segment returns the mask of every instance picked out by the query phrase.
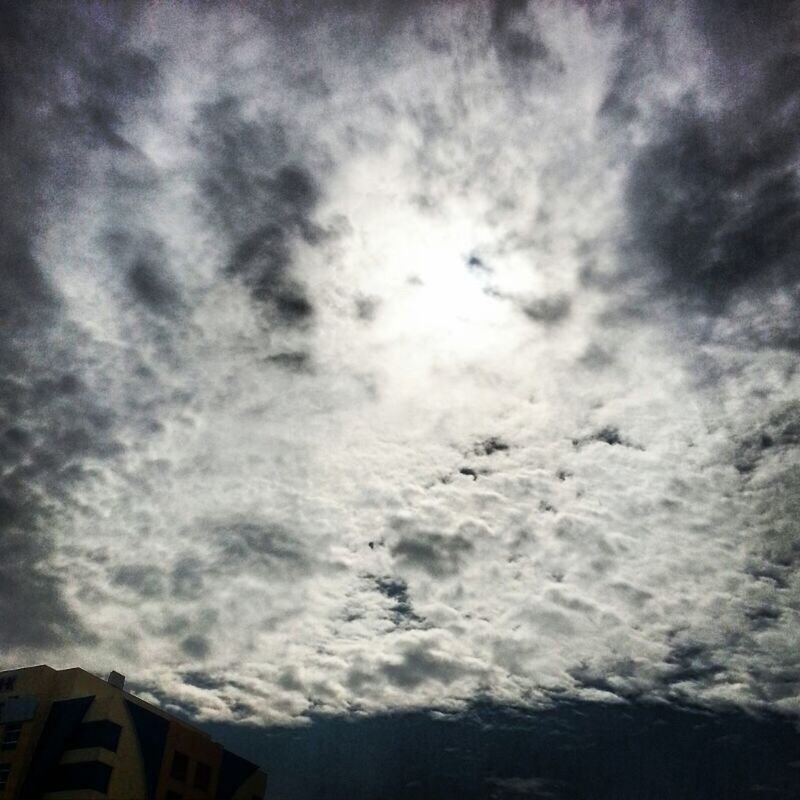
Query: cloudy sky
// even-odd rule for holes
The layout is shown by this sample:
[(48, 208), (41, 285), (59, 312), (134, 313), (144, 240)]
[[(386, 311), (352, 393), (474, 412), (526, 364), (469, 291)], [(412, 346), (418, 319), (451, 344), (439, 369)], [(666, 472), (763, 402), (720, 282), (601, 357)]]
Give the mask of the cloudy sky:
[(388, 2), (168, 3), (3, 4), (0, 247), (0, 632), (4, 661), (120, 670), (136, 680), (142, 694), (209, 721), (293, 725), (316, 715), (462, 709), (474, 701), (537, 708), (561, 699), (623, 703), (645, 700), (707, 707), (800, 713), (800, 337), (799, 30), (792, 2)]

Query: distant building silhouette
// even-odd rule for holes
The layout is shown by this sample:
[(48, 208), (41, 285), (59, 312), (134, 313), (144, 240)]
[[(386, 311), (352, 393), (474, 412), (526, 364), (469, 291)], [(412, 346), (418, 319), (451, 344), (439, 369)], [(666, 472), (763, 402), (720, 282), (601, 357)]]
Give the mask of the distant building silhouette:
[(267, 775), (254, 764), (226, 750), (204, 732), (124, 691), (124, 676), (112, 671), (107, 682), (79, 668), (57, 671), (45, 665), (0, 672), (0, 800), (235, 800), (263, 800)]

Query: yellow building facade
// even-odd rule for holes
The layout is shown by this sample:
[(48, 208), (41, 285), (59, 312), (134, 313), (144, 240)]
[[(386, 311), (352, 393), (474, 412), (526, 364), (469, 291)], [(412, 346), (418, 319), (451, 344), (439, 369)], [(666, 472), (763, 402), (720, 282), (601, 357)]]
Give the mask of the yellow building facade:
[(112, 672), (107, 682), (79, 668), (55, 670), (45, 665), (0, 672), (0, 800), (236, 800), (263, 800), (266, 788), (266, 774), (255, 765), (225, 749), (205, 733), (123, 690), (124, 678)]

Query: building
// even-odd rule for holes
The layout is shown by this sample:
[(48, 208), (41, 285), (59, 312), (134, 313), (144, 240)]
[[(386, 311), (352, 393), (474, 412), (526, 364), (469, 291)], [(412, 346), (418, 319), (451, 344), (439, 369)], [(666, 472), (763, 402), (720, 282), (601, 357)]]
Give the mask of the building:
[(43, 665), (0, 673), (0, 800), (161, 800), (263, 800), (267, 775), (254, 764), (224, 749), (205, 733), (123, 690), (124, 677), (112, 671), (107, 682), (79, 668), (56, 670)]

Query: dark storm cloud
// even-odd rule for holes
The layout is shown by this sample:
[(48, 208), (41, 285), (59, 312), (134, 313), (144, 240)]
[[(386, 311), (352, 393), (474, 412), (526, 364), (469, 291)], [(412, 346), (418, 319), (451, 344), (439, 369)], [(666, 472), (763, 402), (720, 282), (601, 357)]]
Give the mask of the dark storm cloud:
[[(760, 7), (739, 4), (741, 14), (726, 4), (701, 3), (698, 17), (712, 50), (712, 78), (723, 102), (713, 109), (696, 96), (686, 95), (677, 106), (663, 113), (653, 140), (645, 146), (633, 165), (627, 191), (628, 213), (632, 228), (649, 262), (657, 266), (659, 284), (688, 304), (715, 313), (725, 313), (732, 300), (757, 297), (775, 289), (797, 290), (796, 252), (800, 243), (800, 188), (796, 168), (800, 144), (800, 56), (789, 46), (789, 18), (797, 19), (790, 3)], [(793, 332), (784, 330), (780, 339)]]
[(491, 436), (477, 443), (473, 448), (472, 452), (476, 455), (484, 455), (489, 456), (499, 452), (507, 452), (511, 447), (501, 437), (495, 436)]
[(426, 682), (433, 681), (446, 685), (451, 683), (468, 672), (465, 668), (454, 659), (433, 653), (426, 643), (418, 643), (405, 648), (400, 662), (384, 664), (380, 669), (381, 673), (392, 683), (402, 688), (412, 689)]
[[(772, 285), (795, 284), (792, 256), (799, 241), (800, 202), (796, 176), (792, 165), (795, 152), (784, 152), (782, 164), (775, 142), (764, 142), (764, 132), (720, 128), (689, 105), (668, 121), (668, 138), (647, 148), (635, 167), (630, 188), (630, 210), (635, 227), (665, 273), (666, 284), (687, 299), (702, 299), (719, 311), (744, 287), (766, 288)], [(789, 128), (773, 134), (785, 151), (800, 120), (796, 115)], [(763, 139), (754, 145), (751, 138)]]
[(135, 694), (147, 693), (153, 696), (158, 706), (181, 718), (188, 720), (196, 719), (200, 711), (200, 707), (189, 699), (183, 698), (179, 701), (173, 696), (162, 690), (157, 686), (152, 684), (138, 684), (134, 681), (128, 681), (125, 688)]
[(583, 367), (592, 370), (602, 370), (614, 364), (615, 360), (614, 355), (601, 345), (597, 343), (591, 343), (577, 361)]
[(4, 326), (13, 336), (13, 326), (19, 326), (39, 315), (39, 321), (46, 321), (55, 310), (57, 301), (38, 263), (31, 253), (32, 246), (27, 235), (16, 229), (23, 227), (24, 214), (20, 220), (15, 219), (14, 197), (4, 192), (4, 199), (0, 200), (3, 219), (3, 239), (0, 245), (0, 278), (4, 290), (0, 298), (0, 310), (2, 310)]
[(558, 295), (556, 296), (543, 298), (526, 303), (522, 306), (522, 310), (526, 317), (533, 321), (548, 325), (552, 325), (560, 322), (568, 317), (571, 309), (571, 301), (569, 297), (565, 295)]
[[(126, 145), (117, 132), (123, 107), (148, 93), (157, 77), (156, 64), (124, 42), (125, 13), (122, 7), (96, 6), (69, 7), (54, 3), (5, 3), (0, 14), (0, 107), (0, 181), (4, 187), (0, 204), (0, 458), (4, 470), (0, 483), (0, 516), (2, 639), (8, 645), (52, 645), (91, 640), (63, 598), (61, 583), (49, 565), (52, 541), (45, 533), (55, 509), (82, 477), (84, 459), (111, 456), (120, 448), (113, 436), (114, 414), (87, 390), (75, 365), (59, 297), (37, 255), (37, 237), (44, 224), (44, 215), (69, 196), (81, 175), (81, 164), (90, 149), (106, 147), (116, 151)], [(26, 609), (24, 625), (12, 609)], [(103, 43), (102, 51), (95, 47), (99, 36)]]
[(135, 301), (156, 314), (170, 316), (178, 310), (181, 304), (181, 298), (175, 277), (170, 270), (164, 245), (160, 239), (151, 233), (137, 231), (132, 222), (130, 229), (121, 228), (110, 231), (102, 237), (102, 243), (109, 256), (111, 272), (123, 272), (126, 286)]
[(403, 580), (398, 578), (384, 577), (374, 577), (375, 584), (378, 591), (393, 602), (391, 610), (393, 620), (396, 625), (412, 625), (424, 622), (414, 611), (408, 591), (408, 584)]
[[(38, 331), (11, 313), (3, 319), (8, 333), (0, 343), (0, 429), (0, 463), (3, 472), (0, 481), (0, 597), (2, 638), (7, 644), (44, 646), (75, 641), (90, 641), (92, 637), (84, 630), (62, 597), (62, 582), (48, 564), (53, 542), (46, 532), (56, 514), (55, 507), (82, 477), (84, 458), (112, 455), (118, 446), (108, 430), (114, 415), (96, 404), (73, 374), (59, 374), (58, 357), (67, 355), (49, 331)], [(14, 609), (26, 608), (26, 624), (21, 624)], [(49, 304), (43, 309), (42, 320), (47, 318)], [(31, 302), (28, 311), (38, 307)]]
[(380, 299), (373, 297), (357, 297), (355, 301), (355, 310), (357, 318), (365, 322), (370, 322), (374, 321), (377, 315), (380, 304)]
[(158, 597), (163, 593), (164, 587), (163, 575), (157, 567), (150, 564), (140, 563), (132, 563), (119, 566), (113, 570), (112, 579), (115, 584), (130, 590), (144, 597)]
[[(216, 522), (208, 526), (216, 552), (214, 560), (208, 563), (206, 568), (211, 574), (244, 568), (251, 570), (263, 569), (273, 576), (288, 576), (293, 573), (310, 571), (317, 561), (308, 550), (302, 538), (280, 524), (269, 521), (233, 520), (229, 522)], [(204, 533), (207, 523), (199, 522), (200, 533)]]
[(42, 529), (46, 519), (44, 510), (18, 490), (12, 497), (0, 493), (0, 547), (2, 554), (0, 561), (0, 637), (5, 648), (24, 647), (45, 647), (77, 641), (90, 644), (95, 640), (64, 602), (62, 594), (62, 582), (48, 565), (52, 545)]
[(203, 659), (208, 655), (211, 649), (210, 643), (207, 637), (200, 635), (190, 635), (182, 640), (180, 645), (182, 650), (186, 655), (196, 659)]
[(128, 284), (135, 298), (157, 314), (169, 314), (175, 311), (180, 303), (180, 296), (176, 287), (175, 282), (169, 271), (163, 251), (160, 247), (154, 247), (152, 252), (140, 252), (134, 257), (127, 274)]
[(301, 351), (288, 351), (277, 353), (266, 358), (267, 362), (294, 373), (313, 373), (313, 367), (311, 355), (307, 352)]
[(313, 307), (302, 286), (291, 275), (293, 241), (297, 238), (313, 243), (321, 234), (313, 219), (313, 213), (319, 199), (319, 189), (315, 180), (304, 167), (290, 160), (291, 145), (284, 127), (277, 120), (247, 119), (238, 98), (229, 96), (198, 108), (197, 115), (200, 128), (199, 144), (207, 154), (199, 181), (211, 217), (232, 245), (226, 273), (245, 284), (255, 300), (272, 307), (280, 321), (292, 325), (306, 323), (313, 313)]
[(131, 288), (137, 298), (153, 310), (161, 313), (175, 306), (178, 295), (165, 277), (162, 267), (144, 258), (138, 258), (128, 270), (128, 280)]
[(539, 32), (528, 25), (519, 25), (520, 20), (524, 21), (524, 14), (528, 5), (527, 0), (495, 0), (492, 13), (491, 30), (493, 41), (500, 55), (510, 62), (526, 66), (532, 63), (548, 60), (550, 52)]
[(573, 438), (572, 443), (576, 448), (592, 442), (600, 442), (612, 446), (616, 445), (633, 448), (641, 450), (641, 447), (623, 437), (619, 430), (613, 426), (607, 426), (594, 433), (580, 438)]
[(705, 682), (713, 680), (714, 676), (725, 672), (725, 668), (717, 659), (712, 649), (705, 644), (689, 641), (684, 641), (674, 647), (665, 660), (669, 669), (665, 679), (669, 683), (674, 684), (689, 681), (700, 681)]
[(581, 687), (610, 694), (626, 701), (633, 702), (647, 698), (655, 683), (662, 697), (681, 698), (687, 684), (697, 687), (715, 683), (725, 679), (726, 669), (712, 648), (685, 637), (678, 643), (676, 636), (674, 645), (662, 663), (650, 665), (644, 671), (637, 659), (613, 656), (593, 662), (584, 661), (576, 667), (569, 669), (569, 674)]
[[(753, 683), (763, 692), (771, 691), (767, 678), (773, 670), (783, 684), (789, 674), (800, 687), (800, 660), (795, 647), (783, 645), (784, 640), (791, 641), (796, 632), (796, 609), (800, 592), (798, 579), (800, 564), (800, 533), (797, 522), (800, 517), (800, 469), (796, 457), (796, 445), (772, 446), (761, 454), (754, 471), (743, 473), (742, 490), (753, 516), (745, 572), (754, 579), (748, 595), (742, 600), (740, 630), (745, 634), (753, 636), (766, 656), (763, 666), (764, 675)], [(775, 631), (770, 637), (762, 638), (759, 633), (768, 629)]]
[(758, 429), (741, 438), (738, 444), (735, 455), (735, 467), (741, 473), (746, 474), (755, 470), (765, 454), (769, 451), (778, 452), (800, 446), (800, 402), (791, 402), (772, 413), (766, 423)]
[(797, 22), (797, 3), (792, 0), (762, 0), (757, 4), (742, 0), (693, 0), (693, 22), (714, 47), (717, 57), (730, 64), (740, 64), (763, 59), (765, 47), (768, 53), (778, 47), (790, 45), (793, 39)]
[(170, 584), (173, 595), (182, 599), (197, 599), (201, 597), (204, 591), (204, 562), (196, 557), (187, 556), (179, 559), (173, 567), (170, 573)]
[[(277, 291), (269, 294), (282, 320), (288, 324), (302, 324), (313, 314), (313, 305), (306, 295), (305, 290), (301, 285), (295, 282), (287, 282)], [(264, 287), (262, 283), (258, 289), (262, 292)]]
[[(301, 536), (294, 534), (281, 524), (262, 519), (252, 520), (234, 518), (229, 520), (198, 520), (185, 534), (186, 546), (179, 551), (179, 556), (170, 567), (135, 563), (119, 565), (113, 570), (112, 579), (116, 584), (146, 597), (160, 596), (167, 585), (173, 597), (186, 601), (198, 600), (209, 591), (208, 583), (246, 572), (250, 574), (262, 572), (271, 579), (289, 577), (299, 574), (306, 574), (316, 568), (317, 560), (309, 551)], [(201, 547), (194, 549), (193, 542), (201, 543)]]
[(225, 685), (225, 681), (222, 680), (202, 671), (194, 670), (183, 674), (182, 678), (184, 683), (191, 686), (206, 690), (217, 690), (222, 689)]
[(745, 614), (752, 624), (751, 627), (757, 630), (772, 627), (782, 616), (783, 612), (773, 604), (766, 602), (758, 606), (754, 605), (746, 609)]
[[(787, 685), (800, 688), (800, 662), (793, 649), (780, 645), (782, 637), (791, 637), (796, 625), (794, 611), (800, 592), (797, 577), (800, 564), (800, 533), (797, 522), (800, 517), (800, 467), (796, 464), (800, 443), (800, 404), (789, 402), (775, 409), (762, 424), (756, 426), (739, 440), (734, 451), (734, 465), (741, 476), (741, 490), (753, 515), (752, 534), (748, 543), (749, 555), (744, 570), (753, 580), (748, 595), (743, 599), (739, 630), (755, 640), (768, 656), (764, 664), (754, 667), (760, 673), (750, 675), (754, 689), (762, 698), (786, 697)], [(763, 638), (766, 631), (774, 638)]]
[(655, 62), (663, 60), (667, 53), (667, 43), (654, 18), (647, 14), (642, 6), (631, 4), (622, 11), (621, 27), (624, 41), (617, 54), (606, 94), (598, 110), (599, 118), (609, 120), (612, 125), (624, 126), (638, 115), (641, 91), (648, 79), (652, 80), (652, 70)]
[(391, 552), (399, 564), (418, 568), (434, 576), (443, 577), (457, 573), (466, 557), (474, 550), (473, 544), (460, 534), (446, 535), (434, 532), (414, 529), (404, 522), (397, 522), (392, 526), (400, 532), (399, 540), (391, 547)]
[(566, 292), (532, 299), (521, 297), (512, 292), (504, 291), (492, 286), (488, 286), (483, 290), (486, 295), (497, 300), (508, 302), (516, 308), (529, 320), (545, 327), (553, 327), (567, 319), (570, 315), (572, 310), (572, 299)]
[[(63, 202), (82, 176), (86, 155), (104, 147), (119, 149), (123, 143), (116, 130), (126, 110), (150, 94), (158, 79), (157, 63), (124, 41), (129, 16), (121, 6), (72, 6), (45, 2), (37, 4), (8, 3), (3, 6), (3, 77), (2, 94), (3, 120), (3, 224), (15, 233), (2, 239), (30, 255), (44, 209), (51, 210), (53, 201)], [(4, 253), (4, 273), (15, 261), (29, 288), (43, 283), (30, 263), (23, 265), (23, 259)], [(102, 40), (103, 48), (95, 47)]]

